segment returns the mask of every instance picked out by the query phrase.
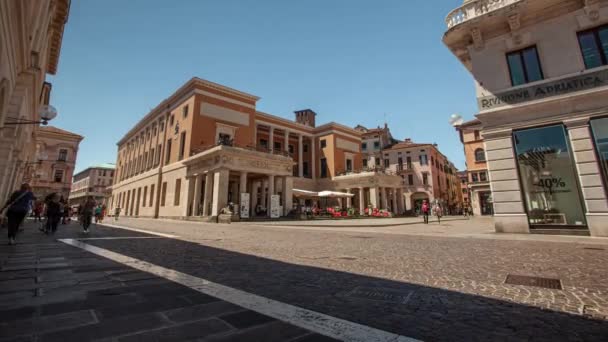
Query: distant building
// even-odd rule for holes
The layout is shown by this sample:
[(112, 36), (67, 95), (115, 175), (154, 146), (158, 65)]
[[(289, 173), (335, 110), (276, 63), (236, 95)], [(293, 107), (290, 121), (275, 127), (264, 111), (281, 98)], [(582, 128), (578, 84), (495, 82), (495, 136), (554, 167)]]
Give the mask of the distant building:
[(55, 192), (60, 194), (64, 199), (68, 198), (72, 184), (72, 177), (76, 162), (79, 144), (84, 138), (77, 134), (51, 126), (42, 126), (36, 132), (36, 161), (32, 162), (26, 167), (26, 171), (24, 175), (24, 181), (30, 182), (34, 193), (37, 197), (42, 198), (51, 193)]
[(74, 175), (74, 180), (71, 192), (69, 198), (69, 204), (74, 205), (83, 204), (89, 196), (93, 197), (97, 203), (103, 203), (107, 205), (107, 200), (111, 194), (111, 186), (113, 182), (115, 170), (115, 164), (106, 163), (92, 166)]
[(385, 168), (385, 163), (382, 157), (382, 150), (398, 142), (397, 140), (393, 138), (387, 124), (385, 123), (383, 128), (380, 127), (369, 129), (361, 125), (357, 125), (354, 129), (362, 133), (362, 140), (361, 147), (363, 168), (371, 169), (378, 168)]
[(481, 133), (482, 126), (479, 120), (475, 119), (464, 123), (457, 127), (460, 137), (461, 142), (463, 143), (467, 169), (467, 184), (470, 202), (475, 215), (493, 215), (492, 195), (488, 173), (484, 143)]
[(405, 198), (406, 210), (419, 211), (423, 200), (432, 201), (440, 201), (447, 208), (455, 211), (462, 206), (462, 198), (460, 184), (457, 174), (457, 170), (454, 166), (438, 149), (437, 144), (423, 143), (415, 143), (407, 139), (381, 151), (384, 162), (384, 167), (391, 173), (397, 173), (402, 179), (402, 185)]
[(458, 174), (458, 178), (460, 179), (461, 185), (461, 190), (463, 198), (463, 206), (468, 207), (470, 203), (470, 200), (468, 186), (468, 175), (466, 171), (459, 171)]

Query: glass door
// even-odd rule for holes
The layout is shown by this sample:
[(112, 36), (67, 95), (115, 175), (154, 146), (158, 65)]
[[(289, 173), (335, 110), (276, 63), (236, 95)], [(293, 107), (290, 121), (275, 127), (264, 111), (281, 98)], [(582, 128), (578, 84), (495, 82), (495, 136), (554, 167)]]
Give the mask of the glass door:
[(535, 226), (542, 226), (585, 227), (586, 223), (580, 191), (574, 166), (574, 161), (563, 124), (522, 130), (513, 132), (520, 179), (530, 225)]

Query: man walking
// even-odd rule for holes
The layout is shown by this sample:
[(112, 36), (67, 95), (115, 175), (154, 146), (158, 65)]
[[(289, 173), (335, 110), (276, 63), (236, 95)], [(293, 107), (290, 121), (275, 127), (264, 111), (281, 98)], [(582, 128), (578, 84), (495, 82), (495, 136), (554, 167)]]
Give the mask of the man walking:
[(84, 233), (88, 233), (88, 229), (91, 224), (92, 219), (94, 212), (94, 211), (96, 204), (93, 198), (94, 197), (89, 196), (87, 200), (80, 208), (81, 212), (80, 215), (82, 222)]
[(0, 211), (0, 213), (7, 209), (6, 215), (8, 222), (8, 233), (9, 245), (14, 245), (15, 243), (16, 235), (20, 225), (23, 221), (29, 209), (31, 203), (35, 198), (28, 183), (24, 183), (19, 190), (13, 192), (6, 204)]
[(426, 199), (424, 199), (421, 208), (422, 215), (423, 214), (424, 223), (427, 224), (429, 223), (429, 218), (430, 206)]

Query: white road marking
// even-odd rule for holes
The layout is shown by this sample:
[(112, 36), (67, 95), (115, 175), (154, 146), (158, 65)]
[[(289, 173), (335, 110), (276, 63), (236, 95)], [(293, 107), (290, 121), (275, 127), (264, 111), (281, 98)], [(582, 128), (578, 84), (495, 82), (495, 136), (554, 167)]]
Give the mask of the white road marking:
[(103, 223), (101, 225), (109, 227), (128, 230), (138, 232), (155, 235), (163, 237), (172, 238), (178, 238), (179, 236), (168, 234), (151, 231), (123, 226), (112, 224)]
[(128, 236), (124, 237), (103, 237), (83, 238), (78, 238), (76, 239), (80, 241), (97, 240), (112, 240), (131, 239), (159, 239), (163, 237), (159, 237), (156, 236), (152, 237), (140, 237), (142, 236), (135, 237), (131, 236)]
[(200, 292), (280, 320), (320, 334), (345, 341), (362, 342), (412, 342), (418, 340), (388, 332), (295, 306), (253, 294), (170, 269), (85, 243), (74, 239), (60, 239), (59, 241), (71, 245), (142, 271), (147, 272), (183, 285)]

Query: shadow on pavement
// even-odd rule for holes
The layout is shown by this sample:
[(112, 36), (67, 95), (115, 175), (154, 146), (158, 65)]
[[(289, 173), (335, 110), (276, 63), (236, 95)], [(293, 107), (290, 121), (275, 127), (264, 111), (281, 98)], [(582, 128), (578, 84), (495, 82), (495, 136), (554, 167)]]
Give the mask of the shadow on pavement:
[(475, 340), (606, 341), (608, 334), (608, 322), (580, 316), (545, 310), (535, 307), (441, 289), (321, 268), (288, 263), (201, 245), (197, 243), (170, 239), (140, 239), (136, 240), (94, 240), (87, 243), (248, 292), (351, 321), (422, 340), (467, 341)]

